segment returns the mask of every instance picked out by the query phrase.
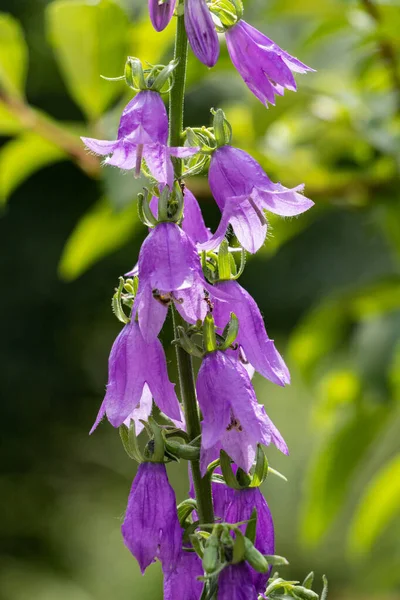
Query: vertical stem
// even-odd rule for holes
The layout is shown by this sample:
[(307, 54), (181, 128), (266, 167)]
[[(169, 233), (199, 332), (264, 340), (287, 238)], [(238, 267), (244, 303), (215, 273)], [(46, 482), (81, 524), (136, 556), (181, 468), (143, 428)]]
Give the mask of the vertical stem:
[[(177, 23), (174, 58), (179, 59), (179, 63), (175, 71), (175, 82), (170, 94), (170, 121), (169, 142), (171, 146), (178, 146), (182, 144), (184, 101), (187, 61), (188, 43), (184, 22), (184, 15), (177, 17)], [(190, 440), (197, 438), (201, 434), (200, 420), (195, 388), (195, 383), (192, 360), (191, 356), (176, 344), (176, 353), (181, 395), (186, 420), (187, 430)], [(200, 523), (210, 523), (214, 521), (210, 477), (201, 477), (199, 461), (191, 461), (191, 469)], [(182, 160), (175, 158), (174, 163), (174, 172), (177, 179), (181, 179), (183, 168)], [(179, 314), (173, 308), (173, 319), (175, 335), (178, 324), (184, 324)]]

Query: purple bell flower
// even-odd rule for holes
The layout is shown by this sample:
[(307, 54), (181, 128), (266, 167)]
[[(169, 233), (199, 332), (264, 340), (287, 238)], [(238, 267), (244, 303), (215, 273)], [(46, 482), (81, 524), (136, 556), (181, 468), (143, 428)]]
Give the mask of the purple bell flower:
[(166, 28), (170, 21), (173, 15), (176, 3), (176, 0), (148, 0), (148, 4), (150, 16), (151, 21), (153, 26), (156, 31), (160, 32)]
[(164, 573), (169, 574), (175, 569), (181, 552), (182, 540), (182, 531), (177, 514), (175, 494), (168, 480), (165, 464), (146, 462), (140, 464), (129, 495), (128, 504), (124, 521), (121, 528), (125, 544), (138, 561), (142, 574), (151, 563), (157, 558), (162, 562)]
[(151, 410), (149, 390), (160, 410), (172, 419), (181, 420), (180, 406), (174, 389), (174, 385), (169, 381), (165, 356), (163, 348), (159, 340), (145, 341), (139, 327), (138, 323), (133, 319), (130, 323), (126, 324), (114, 342), (109, 359), (109, 374), (106, 394), (91, 432), (91, 434), (105, 415), (114, 427), (118, 427), (128, 419), (133, 418), (143, 418), (132, 412), (139, 406), (147, 417)]
[(218, 600), (257, 600), (258, 595), (253, 584), (249, 566), (244, 562), (233, 565), (230, 565), (223, 569), (219, 576), (218, 585)]
[[(275, 551), (274, 532), (274, 528), (272, 516), (268, 505), (259, 488), (248, 488), (250, 489), (235, 490), (231, 502), (227, 508), (224, 516), (224, 520), (229, 523), (235, 523), (250, 519), (253, 509), (256, 508), (257, 512), (257, 528), (254, 546), (263, 554), (273, 555)], [(251, 568), (252, 579), (257, 592), (261, 593), (265, 591), (271, 568), (267, 573), (259, 573)], [(244, 534), (245, 526), (240, 527)]]
[(197, 58), (207, 66), (212, 68), (216, 63), (219, 56), (219, 42), (211, 14), (205, 0), (185, 0), (185, 11), (184, 15), (186, 32), (192, 49)]
[(184, 216), (181, 224), (182, 228), (185, 232), (196, 244), (206, 242), (211, 236), (210, 230), (206, 227), (202, 213), (198, 201), (190, 190), (185, 186), (184, 197)]
[(195, 552), (188, 552), (182, 551), (179, 558), (176, 569), (167, 576), (164, 577), (164, 600), (199, 600), (203, 587), (203, 583), (196, 578), (203, 576), (203, 570), (201, 561)]
[(83, 141), (89, 150), (101, 156), (107, 156), (105, 163), (126, 170), (134, 169), (136, 176), (140, 175), (142, 158), (144, 159), (152, 175), (158, 182), (172, 184), (173, 178), (173, 169), (170, 156), (176, 156), (182, 158), (189, 157), (197, 152), (198, 148), (179, 147), (173, 148), (167, 146), (168, 138), (168, 118), (165, 106), (158, 92), (147, 90), (138, 93), (128, 104), (123, 111), (119, 126), (117, 140), (109, 141), (83, 137)]
[(241, 19), (237, 24), (226, 32), (226, 42), (231, 59), (235, 67), (250, 90), (262, 103), (275, 105), (275, 95), (283, 96), (285, 88), (296, 92), (296, 83), (292, 72), (303, 73), (313, 70), (283, 50), (270, 39)]
[(199, 319), (204, 320), (207, 309), (204, 293), (204, 288), (208, 286), (202, 273), (200, 261), (195, 245), (185, 232), (177, 224), (170, 222), (162, 222), (151, 231), (141, 247), (138, 265), (139, 285), (133, 308), (133, 314), (138, 313), (140, 330), (147, 341), (156, 338), (165, 320), (170, 302), (174, 302), (177, 309), (187, 322), (194, 323)]
[(290, 375), (288, 369), (279, 353), (276, 349), (273, 341), (268, 337), (262, 316), (256, 303), (249, 293), (235, 281), (223, 281), (216, 284), (217, 289), (222, 291), (229, 300), (225, 302), (215, 300), (213, 314), (216, 325), (223, 329), (229, 320), (231, 311), (235, 313), (239, 321), (239, 331), (236, 341), (243, 352), (245, 358), (262, 376), (279, 385), (284, 385), (290, 383)]
[(214, 197), (222, 213), (222, 217), (217, 230), (210, 240), (199, 247), (210, 250), (220, 244), (230, 223), (241, 245), (251, 253), (255, 253), (264, 243), (267, 230), (267, 223), (263, 211), (266, 210), (282, 216), (292, 216), (297, 215), (311, 208), (314, 203), (299, 192), (303, 190), (303, 185), (290, 189), (286, 188), (279, 183), (272, 183), (259, 164), (246, 152), (228, 145), (224, 145), (214, 151), (211, 161), (209, 172), (209, 183)]
[(202, 429), (201, 469), (204, 474), (209, 463), (218, 458), (221, 449), (224, 449), (237, 465), (248, 472), (254, 461), (258, 442), (268, 446), (272, 441), (283, 453), (288, 454), (288, 449), (282, 437), (265, 412), (264, 406), (258, 405), (254, 389), (247, 372), (238, 360), (221, 351), (216, 351), (205, 356), (199, 371), (196, 384), (198, 400), (203, 416)]

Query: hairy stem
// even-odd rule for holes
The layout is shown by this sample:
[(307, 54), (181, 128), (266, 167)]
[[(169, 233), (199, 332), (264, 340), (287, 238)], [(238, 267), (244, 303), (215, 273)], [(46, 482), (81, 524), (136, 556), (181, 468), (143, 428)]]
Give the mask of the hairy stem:
[[(175, 71), (175, 82), (170, 94), (170, 125), (169, 142), (171, 146), (180, 146), (182, 141), (184, 103), (188, 43), (184, 23), (184, 15), (177, 17), (177, 25), (175, 41), (175, 51), (174, 58), (179, 59), (179, 63)], [(198, 437), (201, 432), (199, 411), (196, 396), (192, 357), (176, 344), (176, 351), (181, 397), (185, 414), (188, 435), (191, 441)], [(214, 519), (210, 477), (201, 477), (199, 461), (191, 461), (191, 469), (200, 523), (212, 523)], [(183, 168), (181, 159), (174, 159), (174, 172), (177, 179), (181, 179)], [(176, 335), (177, 326), (184, 324), (180, 316), (173, 308), (174, 330)]]

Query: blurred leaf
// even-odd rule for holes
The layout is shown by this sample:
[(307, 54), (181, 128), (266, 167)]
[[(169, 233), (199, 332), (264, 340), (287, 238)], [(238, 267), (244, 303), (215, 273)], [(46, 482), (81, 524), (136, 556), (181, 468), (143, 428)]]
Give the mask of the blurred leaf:
[(110, 77), (122, 75), (128, 50), (129, 26), (128, 18), (120, 6), (109, 0), (104, 0), (94, 3), (89, 0), (57, 0), (49, 5), (47, 12), (47, 23), (49, 36), (71, 95), (89, 119), (97, 119), (113, 100), (126, 88), (123, 82), (108, 82), (101, 79), (100, 74)]
[(27, 178), (36, 171), (45, 166), (66, 158), (66, 154), (56, 145), (48, 141), (36, 134), (31, 132), (26, 132), (19, 137), (10, 141), (1, 148), (0, 153), (0, 205), (4, 205), (7, 201), (11, 193)]
[(353, 371), (347, 368), (330, 371), (323, 376), (319, 382), (318, 387), (318, 396), (320, 400), (315, 407), (314, 415), (316, 424), (329, 424), (332, 420), (338, 407), (347, 405), (356, 402), (360, 397), (362, 389), (362, 382), (359, 376)]
[[(135, 22), (130, 31), (131, 43), (133, 47), (135, 56), (144, 61), (154, 64), (160, 63), (166, 54), (172, 47), (174, 41), (175, 29), (175, 19), (172, 20), (168, 27), (161, 32), (155, 31), (147, 14), (142, 20)], [(170, 56), (167, 60), (171, 60)]]
[(21, 131), (22, 126), (19, 120), (10, 111), (5, 104), (0, 101), (0, 135), (13, 135)]
[(4, 89), (9, 95), (23, 96), (28, 58), (28, 51), (22, 29), (20, 25), (11, 15), (4, 13), (0, 13), (0, 87)]
[(378, 435), (386, 421), (389, 413), (387, 409), (379, 407), (379, 409), (359, 411), (347, 422), (330, 437), (318, 451), (313, 464), (308, 475), (301, 526), (301, 538), (306, 545), (312, 546), (318, 543), (341, 509), (352, 481), (362, 460)]
[(370, 550), (377, 538), (400, 511), (400, 454), (396, 456), (378, 472), (370, 483), (358, 507), (352, 526), (349, 537), (349, 544), (351, 552), (354, 554), (362, 553)]
[(78, 277), (99, 260), (121, 247), (127, 242), (140, 222), (138, 216), (136, 202), (119, 212), (115, 212), (107, 198), (103, 198), (83, 216), (69, 238), (63, 251), (59, 266), (59, 275), (66, 280), (72, 280)]

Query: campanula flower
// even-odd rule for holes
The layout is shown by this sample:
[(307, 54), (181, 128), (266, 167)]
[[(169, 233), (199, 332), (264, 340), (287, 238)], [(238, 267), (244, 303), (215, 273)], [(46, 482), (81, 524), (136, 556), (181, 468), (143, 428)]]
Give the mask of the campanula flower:
[(150, 341), (144, 339), (137, 322), (133, 319), (130, 323), (126, 324), (114, 342), (109, 359), (109, 374), (106, 394), (92, 431), (96, 428), (102, 418), (106, 415), (109, 421), (114, 427), (118, 427), (127, 420), (139, 405), (148, 417), (150, 401), (149, 391), (160, 410), (172, 419), (181, 420), (180, 406), (174, 389), (174, 385), (169, 381), (164, 351), (160, 341), (156, 338)]
[(250, 470), (255, 458), (258, 443), (268, 445), (272, 442), (284, 453), (288, 452), (287, 447), (282, 437), (265, 412), (264, 407), (258, 404), (254, 390), (247, 372), (237, 359), (220, 350), (205, 355), (199, 371), (196, 384), (198, 401), (203, 415), (202, 428), (201, 470), (204, 474), (209, 463), (218, 458), (221, 448), (225, 451), (237, 465), (246, 471)]
[(179, 226), (171, 222), (161, 222), (150, 233), (144, 242), (140, 251), (138, 265), (139, 285), (133, 308), (133, 314), (138, 313), (139, 325), (143, 336), (148, 340), (156, 338), (165, 320), (169, 305), (172, 301), (184, 319), (190, 323), (194, 323), (199, 319), (204, 319), (207, 309), (204, 290), (208, 285), (204, 279), (198, 254), (194, 243)]
[(296, 83), (292, 72), (303, 73), (313, 70), (283, 50), (270, 39), (242, 19), (225, 33), (228, 50), (233, 64), (252, 93), (264, 104), (275, 104), (275, 95), (283, 96), (284, 89), (296, 91)]
[(185, 11), (184, 15), (186, 32), (192, 49), (197, 58), (207, 66), (212, 68), (216, 63), (219, 56), (219, 42), (211, 14), (205, 0), (185, 0)]
[(244, 562), (233, 565), (230, 565), (223, 569), (219, 576), (218, 585), (218, 600), (257, 600), (258, 595), (253, 584), (249, 566)]
[(146, 164), (152, 175), (159, 183), (173, 183), (173, 169), (170, 156), (185, 158), (197, 153), (198, 148), (178, 147), (173, 148), (167, 146), (168, 138), (168, 118), (165, 106), (158, 92), (143, 89), (128, 104), (123, 111), (118, 131), (117, 140), (109, 141), (83, 137), (83, 141), (89, 150), (101, 156), (107, 156), (105, 163), (126, 170), (135, 170), (136, 175), (140, 175), (142, 159), (146, 160)]
[(176, 0), (149, 0), (148, 3), (150, 18), (153, 26), (155, 30), (159, 32), (165, 29), (169, 23), (173, 15), (176, 3)]
[[(232, 499), (224, 515), (224, 520), (229, 523), (235, 523), (249, 520), (255, 507), (257, 511), (257, 521), (256, 536), (254, 544), (255, 548), (265, 555), (273, 555), (275, 551), (273, 519), (267, 503), (258, 487), (245, 489), (235, 490), (233, 494)], [(261, 593), (265, 591), (270, 572), (264, 573), (260, 573), (251, 568), (252, 579), (257, 592)], [(244, 534), (245, 526), (240, 527)]]
[(175, 570), (168, 575), (164, 575), (164, 600), (199, 600), (203, 587), (203, 583), (196, 578), (203, 576), (203, 570), (201, 560), (195, 552), (189, 552), (182, 550)]
[(236, 342), (243, 351), (245, 359), (262, 375), (274, 383), (281, 385), (290, 384), (290, 375), (287, 367), (279, 353), (276, 349), (273, 340), (269, 339), (260, 310), (252, 297), (237, 281), (222, 281), (216, 284), (217, 289), (223, 291), (227, 299), (226, 303), (215, 299), (213, 314), (216, 325), (223, 329), (228, 321), (232, 311), (239, 319), (239, 331)]
[(255, 253), (264, 243), (267, 230), (267, 223), (264, 213), (264, 209), (282, 216), (292, 216), (297, 215), (309, 209), (314, 203), (300, 193), (304, 186), (300, 185), (292, 189), (286, 188), (279, 183), (272, 182), (255, 159), (245, 152), (229, 145), (223, 145), (215, 150), (212, 157), (209, 172), (209, 183), (214, 197), (222, 213), (222, 218), (215, 234), (202, 247), (209, 249), (215, 248), (223, 240), (227, 227), (230, 222), (241, 245), (251, 253)]
[(163, 566), (164, 573), (170, 574), (176, 567), (181, 552), (182, 538), (182, 530), (178, 519), (175, 494), (168, 480), (165, 465), (160, 463), (145, 462), (140, 464), (129, 495), (127, 508), (124, 521), (121, 528), (125, 544), (136, 558), (143, 574), (147, 567), (158, 558)]

